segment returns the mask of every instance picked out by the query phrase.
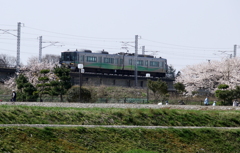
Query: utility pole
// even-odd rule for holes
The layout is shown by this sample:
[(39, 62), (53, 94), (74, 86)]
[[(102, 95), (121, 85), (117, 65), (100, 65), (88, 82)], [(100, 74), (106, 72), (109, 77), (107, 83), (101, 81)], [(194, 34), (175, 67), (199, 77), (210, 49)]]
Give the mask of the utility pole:
[(134, 62), (133, 62), (135, 65), (135, 69), (134, 73), (135, 79), (135, 85), (137, 88), (137, 81), (138, 83), (137, 77), (137, 73), (138, 75), (137, 70), (137, 64), (138, 50), (138, 40), (139, 36), (137, 35), (135, 35), (135, 43), (134, 41), (135, 45), (135, 46), (130, 45), (127, 43), (134, 43), (132, 42), (120, 42), (126, 47), (122, 47), (123, 49), (127, 49), (127, 46), (135, 47)]
[(39, 63), (43, 62), (42, 61), (42, 36), (40, 36), (39, 39)]
[(232, 57), (236, 57), (237, 47), (236, 43), (234, 46), (234, 56)]
[(137, 81), (138, 83), (137, 76), (137, 64), (138, 50), (138, 35), (135, 35), (135, 87), (137, 87)]
[[(43, 49), (50, 46), (56, 46), (57, 43), (59, 43), (59, 42), (55, 42), (49, 41), (43, 42), (42, 40), (42, 36), (40, 36), (39, 39), (39, 61), (41, 64), (42, 60), (42, 49)], [(51, 43), (49, 45), (42, 47), (42, 43)], [(59, 45), (62, 46), (64, 45)]]
[(19, 72), (20, 64), (20, 41), (21, 27), (21, 22), (18, 22), (17, 38), (17, 58), (16, 71)]
[(5, 29), (0, 29), (0, 31), (3, 31), (3, 34), (8, 33), (6, 34), (10, 34), (16, 37), (17, 37), (17, 50), (16, 65), (16, 72), (19, 72), (20, 64), (20, 40), (21, 28), (21, 24), (23, 23), (19, 22), (18, 23), (17, 28), (17, 35), (11, 33), (8, 31), (16, 31), (16, 30), (11, 30), (7, 29), (3, 30)]
[(142, 46), (142, 55), (145, 55), (145, 46)]

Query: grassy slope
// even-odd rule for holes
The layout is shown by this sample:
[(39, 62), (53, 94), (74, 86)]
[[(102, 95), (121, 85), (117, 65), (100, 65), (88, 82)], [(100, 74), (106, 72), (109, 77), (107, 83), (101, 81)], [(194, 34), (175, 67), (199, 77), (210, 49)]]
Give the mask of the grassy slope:
[[(0, 152), (86, 152), (90, 153), (103, 152), (135, 153), (144, 152), (174, 152), (172, 153), (181, 152), (185, 153), (188, 152), (238, 152), (240, 148), (239, 144), (240, 140), (240, 130), (229, 130), (199, 129), (143, 129), (139, 128), (129, 129), (99, 128), (42, 128), (20, 127), (0, 127)], [(54, 108), (38, 107), (18, 106), (0, 105), (0, 124), (6, 124), (25, 123), (34, 124), (100, 124), (104, 125), (108, 124), (121, 125), (187, 125), (210, 126), (239, 126), (239, 111), (205, 111), (183, 110), (157, 109), (123, 109), (107, 108), (103, 109), (99, 108)]]
[(0, 151), (3, 152), (73, 152), (84, 152), (88, 153), (105, 152), (117, 152), (121, 153), (128, 152), (133, 152), (138, 149), (139, 150), (134, 152), (145, 152), (149, 151), (156, 152), (170, 152), (175, 153), (180, 152), (184, 153), (207, 152), (214, 152), (212, 153), (223, 152), (229, 153), (239, 151), (240, 147), (239, 145), (240, 139), (240, 130), (224, 130), (202, 129), (164, 129), (150, 130), (137, 128), (135, 129), (124, 129), (102, 128), (46, 128), (42, 129), (38, 128), (16, 127), (8, 127), (6, 128), (0, 128)]
[(240, 117), (239, 119), (240, 111), (206, 110), (207, 111), (199, 110), (184, 110), (162, 109), (132, 109), (110, 108), (66, 108), (40, 107), (18, 106), (0, 105), (0, 124), (17, 124), (15, 123), (24, 124), (65, 124), (88, 125), (124, 125), (161, 126), (198, 126), (221, 127), (236, 127), (240, 126)]

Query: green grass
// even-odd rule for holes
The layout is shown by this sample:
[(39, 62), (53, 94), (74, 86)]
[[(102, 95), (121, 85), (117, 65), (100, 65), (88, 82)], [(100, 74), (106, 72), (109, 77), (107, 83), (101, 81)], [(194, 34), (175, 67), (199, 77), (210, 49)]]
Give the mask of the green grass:
[[(172, 128), (164, 129), (123, 128), (119, 129), (115, 128), (94, 128), (72, 127), (32, 128), (34, 127), (0, 127), (0, 152), (22, 152), (33, 153), (38, 152), (42, 153), (49, 152), (56, 152), (99, 153), (160, 153), (201, 153), (205, 152), (214, 153), (237, 153), (240, 149), (240, 130), (228, 130), (207, 128), (195, 129), (176, 129)], [(221, 127), (228, 126), (239, 127), (240, 123), (239, 114), (240, 112), (231, 110), (227, 111), (215, 110), (184, 110), (162, 109), (132, 109), (110, 108), (73, 108), (51, 107), (41, 107), (0, 105), (0, 124), (49, 124), (106, 125), (140, 125), (147, 126), (151, 125), (172, 126), (207, 126), (212, 127), (217, 126)]]
[(98, 153), (98, 152), (115, 153), (152, 153), (161, 152), (178, 153), (213, 152), (215, 153), (220, 152), (225, 152), (229, 153), (234, 152), (238, 152), (240, 148), (239, 144), (240, 130), (224, 130), (202, 129), (161, 129), (151, 130), (138, 128), (134, 129), (125, 129), (103, 128), (44, 128), (14, 127), (5, 127), (0, 129), (0, 152), (59, 152)]
[(65, 124), (88, 125), (131, 125), (154, 126), (197, 126), (220, 127), (236, 127), (240, 126), (240, 117), (239, 119), (240, 112), (231, 110), (232, 111), (214, 110), (185, 110), (163, 109), (133, 109), (111, 108), (74, 108), (52, 107), (42, 107), (22, 106), (18, 105), (14, 106), (6, 105), (0, 105), (0, 124), (12, 124), (16, 123), (21, 124)]

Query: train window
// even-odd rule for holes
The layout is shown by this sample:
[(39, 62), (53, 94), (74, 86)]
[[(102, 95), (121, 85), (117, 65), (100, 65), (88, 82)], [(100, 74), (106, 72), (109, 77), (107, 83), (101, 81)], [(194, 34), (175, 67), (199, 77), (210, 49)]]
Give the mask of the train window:
[(71, 60), (74, 61), (75, 60), (75, 56), (73, 55)]
[(112, 63), (113, 65), (114, 61), (114, 58), (104, 58), (104, 63)]
[(87, 56), (87, 62), (96, 62), (97, 60), (97, 58), (92, 56)]
[(132, 65), (132, 59), (129, 59), (129, 65)]
[(161, 67), (164, 67), (164, 62), (161, 62)]
[(115, 64), (118, 64), (119, 63), (119, 59), (115, 59)]
[(120, 64), (123, 64), (123, 59), (120, 59)]
[(159, 62), (154, 61), (150, 61), (150, 66), (155, 67), (159, 67)]
[(75, 54), (70, 52), (66, 52), (62, 53), (61, 57), (62, 55), (61, 59), (64, 61), (74, 61), (75, 60), (74, 56), (75, 58)]
[(102, 57), (98, 57), (98, 62), (101, 63), (102, 63)]
[(148, 61), (145, 61), (145, 66), (148, 66)]
[(64, 55), (66, 54), (62, 53), (61, 54), (61, 61), (64, 61), (65, 59)]
[(80, 56), (80, 61), (83, 61), (83, 56)]
[(143, 60), (138, 60), (137, 63), (137, 65), (139, 65), (143, 66)]

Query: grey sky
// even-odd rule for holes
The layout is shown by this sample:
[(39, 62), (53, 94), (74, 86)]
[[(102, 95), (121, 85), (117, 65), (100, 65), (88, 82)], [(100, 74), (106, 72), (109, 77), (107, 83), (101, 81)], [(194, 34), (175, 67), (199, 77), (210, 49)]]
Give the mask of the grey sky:
[[(38, 36), (42, 36), (44, 42), (55, 41), (60, 42), (54, 46), (50, 46), (43, 49), (43, 55), (50, 53), (60, 55), (61, 51), (80, 49), (90, 49), (94, 51), (105, 49), (111, 53), (125, 52), (122, 42), (130, 42), (128, 48), (129, 52), (134, 52), (134, 39), (136, 34), (142, 37), (139, 40), (139, 47), (145, 46), (146, 53), (154, 56), (166, 58), (171, 65), (178, 71), (186, 66), (214, 60), (219, 60), (223, 57), (230, 56), (227, 54), (232, 54), (234, 44), (240, 45), (240, 0), (100, 0), (67, 0), (69, 1), (49, 0), (34, 1), (32, 0), (10, 0), (6, 1), (1, 0), (1, 7), (0, 11), (1, 15), (0, 25), (0, 29), (17, 29), (17, 21), (24, 24), (21, 29), (21, 62), (26, 63), (27, 59), (32, 56), (38, 56), (39, 46)], [(0, 30), (0, 53), (16, 56), (17, 41), (16, 37), (9, 34), (3, 34)], [(43, 43), (43, 47), (49, 45), (49, 43)], [(230, 51), (223, 54), (219, 51)], [(17, 34), (15, 30), (10, 33)], [(138, 52), (141, 53), (141, 47)], [(65, 45), (61, 47), (58, 45)]]

